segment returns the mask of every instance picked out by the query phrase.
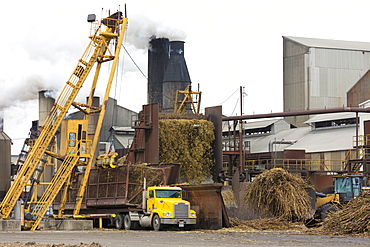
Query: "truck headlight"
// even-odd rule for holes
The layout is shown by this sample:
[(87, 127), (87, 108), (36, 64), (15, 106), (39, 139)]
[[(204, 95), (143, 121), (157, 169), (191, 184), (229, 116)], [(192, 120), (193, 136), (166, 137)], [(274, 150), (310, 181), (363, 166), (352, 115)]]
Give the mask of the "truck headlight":
[(165, 212), (164, 215), (166, 217), (171, 217), (173, 215), (171, 213), (167, 212)]
[(190, 217), (196, 217), (196, 213), (190, 213)]

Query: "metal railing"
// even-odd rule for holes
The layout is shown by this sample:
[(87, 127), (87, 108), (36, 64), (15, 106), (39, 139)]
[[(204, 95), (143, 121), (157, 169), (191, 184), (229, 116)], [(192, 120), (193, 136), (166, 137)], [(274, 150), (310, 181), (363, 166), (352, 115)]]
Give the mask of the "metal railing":
[[(252, 171), (260, 171), (267, 170), (275, 168), (282, 168), (286, 170), (297, 171), (341, 171), (345, 168), (346, 160), (323, 160), (301, 159), (258, 159), (256, 160), (245, 160), (245, 169)], [(229, 163), (224, 163), (223, 170), (228, 171)]]

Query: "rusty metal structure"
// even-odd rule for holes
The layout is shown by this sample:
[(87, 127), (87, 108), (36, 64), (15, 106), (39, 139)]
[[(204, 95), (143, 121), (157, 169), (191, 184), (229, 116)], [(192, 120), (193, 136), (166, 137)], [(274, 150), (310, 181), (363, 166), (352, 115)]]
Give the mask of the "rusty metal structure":
[(132, 121), (132, 128), (135, 129), (135, 133), (131, 147), (129, 153), (127, 157), (127, 162), (132, 164), (139, 163), (151, 163), (155, 164), (159, 162), (159, 139), (158, 122), (159, 120), (158, 115), (159, 113), (158, 104), (153, 104), (149, 105), (144, 105), (142, 111)]
[[(218, 183), (213, 184), (199, 185), (181, 185), (185, 195), (184, 197), (197, 209), (197, 212), (203, 212), (200, 214), (198, 214), (198, 219), (197, 226), (202, 229), (219, 229), (223, 227), (230, 227), (229, 219), (227, 214), (225, 205), (224, 205), (221, 193), (222, 184)], [(208, 205), (212, 205), (211, 207)]]
[[(178, 165), (174, 164), (154, 165), (149, 166), (139, 165), (133, 165), (127, 164), (118, 166), (116, 168), (96, 169), (92, 169), (90, 173), (85, 195), (82, 202), (81, 209), (81, 214), (113, 214), (117, 212), (117, 208), (128, 207), (135, 207), (142, 208), (142, 193), (144, 188), (143, 181), (145, 177), (147, 179), (146, 186), (158, 186), (178, 183), (179, 175)], [(82, 181), (84, 174), (81, 172), (75, 174), (70, 187), (67, 200), (65, 205), (58, 204), (61, 200), (64, 190), (58, 195), (55, 201), (54, 210), (63, 210), (67, 213), (74, 209), (74, 203), (77, 197), (77, 193)]]

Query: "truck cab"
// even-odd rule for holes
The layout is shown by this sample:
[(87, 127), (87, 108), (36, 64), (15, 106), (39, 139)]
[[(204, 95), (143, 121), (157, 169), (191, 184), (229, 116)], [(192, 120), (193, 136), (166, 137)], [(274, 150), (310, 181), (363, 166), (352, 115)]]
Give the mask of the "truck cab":
[(152, 226), (155, 230), (160, 230), (163, 225), (178, 225), (178, 227), (184, 227), (187, 225), (196, 225), (196, 212), (190, 209), (190, 203), (187, 201), (182, 199), (182, 189), (179, 187), (171, 187), (168, 186), (164, 187), (147, 187), (146, 204), (146, 210), (150, 215)]
[(367, 185), (367, 179), (364, 175), (360, 174), (348, 174), (346, 175), (342, 175), (334, 176), (333, 178), (334, 180), (335, 194), (339, 194), (340, 202), (348, 202), (359, 196), (362, 191), (366, 191), (370, 189)]

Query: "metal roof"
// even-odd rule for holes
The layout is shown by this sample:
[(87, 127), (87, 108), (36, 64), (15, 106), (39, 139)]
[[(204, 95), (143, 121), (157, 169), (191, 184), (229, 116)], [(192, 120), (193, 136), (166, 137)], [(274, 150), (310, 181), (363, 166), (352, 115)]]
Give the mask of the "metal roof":
[[(247, 130), (254, 129), (264, 128), (273, 124), (280, 121), (284, 121), (284, 120), (280, 118), (278, 119), (271, 119), (259, 121), (246, 122), (243, 122), (243, 130)], [(223, 124), (223, 131), (229, 131), (228, 126), (227, 124)], [(236, 127), (236, 130), (239, 130), (239, 125), (240, 127), (239, 123)], [(231, 129), (233, 129), (232, 126)], [(225, 121), (224, 123), (226, 123)]]
[(131, 127), (123, 127), (117, 126), (113, 126), (109, 129), (111, 129), (115, 131), (121, 132), (122, 131), (130, 131), (134, 132), (134, 129)]
[(322, 152), (331, 151), (335, 151), (348, 150), (353, 148), (352, 140), (355, 135), (355, 126), (350, 126), (346, 127), (334, 128), (318, 130), (311, 131), (304, 136), (298, 140), (298, 142), (285, 149), (292, 150), (296, 149), (300, 150), (304, 150), (308, 153)]
[(322, 114), (316, 115), (304, 122), (308, 124), (311, 123), (326, 121), (342, 119), (356, 118), (356, 113), (354, 112), (342, 112), (344, 113), (340, 113)]
[[(298, 128), (286, 130), (283, 130), (275, 134), (269, 134), (257, 136), (258, 135), (252, 135), (244, 138), (245, 141), (250, 141), (251, 145), (251, 153), (259, 153), (268, 152), (269, 144), (272, 141), (282, 141), (280, 140), (289, 141), (298, 141), (306, 135), (311, 131), (311, 127), (301, 127), (303, 128)], [(292, 146), (288, 144), (279, 144), (274, 146), (274, 151), (282, 151), (286, 148)]]
[[(342, 113), (338, 113), (322, 114), (316, 115), (308, 120), (304, 122), (308, 124), (312, 123), (326, 121), (342, 119), (356, 118), (356, 113), (354, 112), (344, 112)], [(358, 113), (358, 115), (360, 118), (360, 122), (362, 122), (365, 120), (369, 120), (370, 118), (370, 114), (368, 113)]]
[(281, 119), (268, 119), (270, 120), (256, 121), (252, 122), (248, 122), (243, 125), (243, 129), (251, 129), (264, 128), (273, 124), (277, 122), (283, 120)]
[(10, 140), (11, 142), (11, 139), (5, 132), (1, 131), (0, 134), (0, 140)]
[(283, 36), (283, 38), (284, 38), (308, 47), (321, 48), (338, 49), (349, 50), (353, 50), (370, 51), (370, 42), (348, 41), (347, 41), (328, 39), (307, 38), (301, 37)]
[(346, 126), (344, 127), (330, 128), (328, 129), (312, 130), (311, 127), (305, 127), (286, 130), (283, 130), (275, 134), (272, 134), (260, 136), (252, 136), (244, 138), (245, 141), (250, 141), (251, 145), (251, 153), (257, 153), (268, 152), (269, 143), (272, 141), (297, 141), (293, 144), (280, 144), (274, 145), (273, 151), (294, 150), (303, 150), (307, 153), (334, 151), (348, 150), (353, 148), (352, 140), (355, 135), (355, 126)]

